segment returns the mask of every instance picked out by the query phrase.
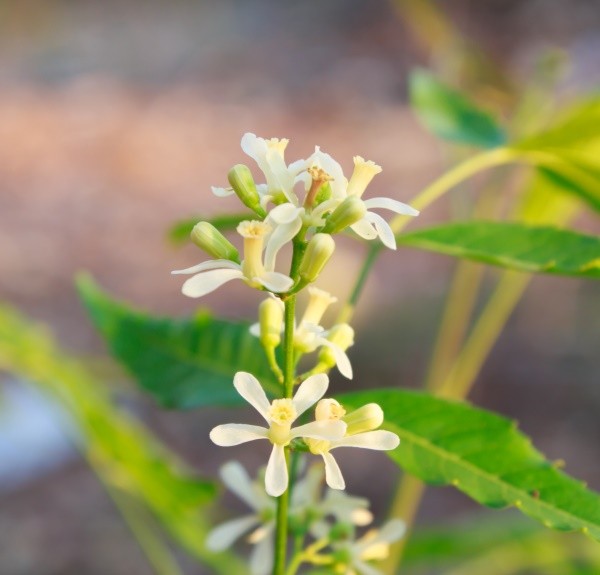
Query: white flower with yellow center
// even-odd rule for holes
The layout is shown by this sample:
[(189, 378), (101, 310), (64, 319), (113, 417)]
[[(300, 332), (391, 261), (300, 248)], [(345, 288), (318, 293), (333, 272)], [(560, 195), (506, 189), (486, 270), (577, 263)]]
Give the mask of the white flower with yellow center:
[(316, 421), (293, 428), (292, 425), (297, 418), (323, 397), (328, 387), (328, 377), (322, 374), (309, 377), (299, 386), (293, 398), (277, 399), (270, 403), (263, 389), (257, 379), (249, 373), (239, 371), (234, 378), (234, 385), (239, 394), (255, 408), (267, 422), (268, 427), (243, 424), (226, 424), (215, 427), (210, 434), (211, 441), (220, 446), (233, 446), (260, 439), (267, 439), (274, 445), (267, 466), (265, 478), (265, 487), (268, 494), (276, 497), (284, 493), (288, 485), (288, 474), (284, 448), (295, 438), (299, 438), (332, 441), (342, 438), (346, 430), (346, 424), (342, 421)]
[(275, 503), (273, 499), (267, 496), (262, 485), (250, 478), (242, 465), (236, 461), (229, 461), (220, 470), (220, 476), (225, 486), (242, 500), (252, 509), (253, 513), (228, 521), (214, 528), (207, 536), (206, 545), (209, 550), (217, 552), (224, 551), (230, 547), (244, 534), (253, 529), (247, 540), (254, 545), (249, 560), (250, 572), (254, 575), (268, 575), (272, 568), (274, 540), (275, 514)]
[(372, 566), (367, 562), (385, 560), (389, 555), (390, 544), (400, 539), (406, 531), (405, 523), (400, 520), (391, 520), (379, 530), (371, 530), (358, 540), (351, 543), (346, 543), (336, 547), (334, 554), (338, 559), (336, 563), (336, 571), (345, 575), (382, 575), (381, 571)]
[(273, 267), (275, 258), (272, 257), (272, 266), (263, 261), (263, 251), (265, 247), (265, 241), (273, 229), (265, 222), (255, 220), (242, 222), (238, 225), (237, 230), (244, 240), (244, 259), (241, 264), (225, 259), (210, 260), (186, 269), (173, 271), (172, 274), (195, 274), (182, 285), (182, 293), (189, 297), (198, 298), (210, 293), (229, 281), (240, 279), (246, 282), (250, 287), (267, 290), (276, 293), (281, 293), (289, 290), (293, 284), (293, 280), (286, 275), (275, 271)]
[(322, 456), (325, 465), (326, 481), (330, 488), (340, 490), (345, 488), (345, 481), (336, 460), (330, 452), (335, 449), (342, 447), (354, 447), (382, 451), (395, 449), (400, 443), (399, 437), (392, 432), (375, 429), (383, 423), (383, 412), (380, 406), (374, 403), (368, 404), (347, 415), (343, 407), (335, 399), (325, 399), (318, 402), (315, 412), (316, 420), (325, 422), (342, 420), (347, 423), (346, 436), (335, 440), (315, 440), (311, 438), (306, 440), (309, 450), (314, 454)]

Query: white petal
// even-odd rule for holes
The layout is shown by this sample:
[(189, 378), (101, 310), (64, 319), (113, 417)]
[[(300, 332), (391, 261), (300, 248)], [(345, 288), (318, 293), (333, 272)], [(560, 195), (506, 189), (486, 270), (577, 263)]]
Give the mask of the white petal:
[(200, 273), (186, 280), (182, 287), (182, 293), (188, 297), (197, 298), (201, 297), (216, 290), (224, 284), (230, 281), (244, 278), (243, 273), (237, 269), (218, 269)]
[(326, 212), (330, 212), (334, 210), (341, 203), (339, 199), (330, 199), (325, 201), (320, 204), (310, 213), (313, 218), (321, 218)]
[(260, 439), (267, 438), (268, 430), (258, 426), (243, 424), (232, 424), (220, 425), (212, 429), (210, 433), (210, 438), (216, 445), (223, 446), (233, 446)]
[(258, 138), (255, 134), (251, 133), (246, 133), (242, 136), (241, 143), (241, 147), (244, 152), (245, 153), (256, 161), (258, 162), (258, 159), (266, 153), (266, 144), (263, 138)]
[[(290, 163), (288, 167), (288, 171), (293, 175), (297, 176), (297, 180), (300, 173), (304, 171), (309, 167), (307, 164), (307, 160), (301, 159)], [(308, 174), (305, 175), (308, 176)], [(310, 175), (309, 178), (310, 180)]]
[(256, 543), (250, 554), (249, 562), (250, 572), (254, 575), (266, 575), (270, 574), (272, 570), (274, 553), (273, 548), (274, 545), (273, 528), (272, 524), (269, 528), (265, 528), (266, 533), (258, 543)]
[(265, 477), (265, 484), (266, 492), (273, 497), (277, 497), (283, 494), (286, 490), (288, 486), (288, 477), (287, 464), (285, 458), (284, 447), (280, 445), (274, 445), (267, 465)]
[(320, 344), (330, 348), (334, 356), (336, 363), (338, 369), (343, 376), (349, 379), (353, 379), (353, 373), (352, 366), (348, 357), (346, 353), (338, 346), (334, 344), (323, 338)]
[(270, 403), (266, 395), (264, 390), (259, 382), (252, 374), (245, 372), (237, 372), (234, 377), (234, 386), (240, 395), (257, 410), (268, 423), (270, 422), (268, 414), (270, 407)]
[(315, 439), (325, 440), (333, 442), (342, 438), (346, 432), (347, 426), (342, 420), (334, 420), (332, 421), (314, 421), (291, 429), (290, 436), (292, 438), (303, 437)]
[(353, 231), (362, 238), (369, 240), (375, 239), (378, 235), (377, 231), (373, 227), (373, 226), (364, 218), (350, 226)]
[(328, 153), (322, 152), (317, 145), (313, 154), (307, 161), (308, 167), (315, 165), (321, 168), (334, 179), (330, 181), (333, 197), (340, 198), (345, 197), (346, 189), (348, 181), (343, 174), (343, 171), (339, 163), (335, 160)]
[(277, 255), (281, 248), (293, 239), (300, 230), (302, 226), (302, 220), (300, 216), (288, 223), (277, 224), (267, 241), (264, 259), (264, 267), (268, 270), (274, 270), (276, 262)]
[(252, 324), (249, 329), (250, 334), (256, 337), (260, 337), (260, 323), (256, 323)]
[(297, 207), (292, 203), (284, 203), (272, 209), (269, 213), (267, 220), (268, 223), (271, 223), (271, 220), (278, 224), (285, 224), (290, 223), (298, 219), (304, 211), (304, 209)]
[(280, 293), (288, 291), (294, 284), (293, 280), (284, 274), (277, 272), (264, 272), (260, 277), (254, 278), (268, 290), (275, 293)]
[(322, 454), (325, 465), (326, 483), (331, 488), (341, 490), (345, 489), (345, 482), (340, 469), (335, 459), (328, 451)]
[(371, 198), (363, 201), (368, 210), (369, 209), (376, 208), (387, 209), (399, 214), (413, 216), (419, 215), (419, 211), (404, 203), (390, 198), (380, 197), (375, 198)]
[(406, 533), (406, 525), (404, 521), (398, 519), (394, 519), (387, 522), (379, 531), (377, 535), (374, 539), (374, 541), (386, 543), (392, 543), (401, 538)]
[(384, 575), (381, 571), (364, 562), (359, 559), (355, 559), (353, 563), (354, 568), (362, 575)]
[(321, 399), (327, 390), (329, 382), (327, 375), (323, 374), (317, 374), (311, 376), (301, 383), (292, 400), (298, 417), (314, 404)]
[(375, 430), (352, 435), (339, 440), (335, 441), (332, 448), (343, 447), (354, 447), (361, 448), (384, 451), (395, 449), (399, 445), (400, 441), (399, 437), (395, 434), (391, 432), (382, 430)]
[(234, 194), (235, 193), (233, 189), (234, 188), (228, 187), (229, 188), (211, 186), (211, 189), (213, 194), (218, 197), (226, 197)]
[(238, 461), (230, 461), (220, 468), (220, 477), (227, 488), (234, 493), (252, 509), (259, 510), (258, 502), (256, 497), (256, 493), (251, 479), (243, 466)]
[(209, 533), (205, 542), (207, 548), (216, 552), (222, 551), (228, 548), (242, 535), (249, 530), (255, 525), (260, 522), (256, 515), (250, 515), (226, 522), (218, 526)]
[(374, 212), (366, 212), (365, 218), (374, 225), (383, 244), (390, 249), (396, 250), (396, 242), (394, 234), (391, 228), (383, 218)]
[(175, 275), (180, 274), (192, 274), (215, 269), (241, 269), (240, 265), (229, 260), (221, 259), (209, 260), (185, 269), (172, 271), (171, 274)]

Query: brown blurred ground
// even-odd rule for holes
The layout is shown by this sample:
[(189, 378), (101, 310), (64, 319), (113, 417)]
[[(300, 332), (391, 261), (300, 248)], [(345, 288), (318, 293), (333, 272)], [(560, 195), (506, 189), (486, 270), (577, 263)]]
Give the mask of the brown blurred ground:
[[(229, 2), (211, 3), (2, 3), (0, 53), (0, 298), (49, 323), (67, 347), (85, 353), (102, 349), (76, 300), (72, 275), (86, 269), (110, 292), (156, 312), (187, 313), (195, 306), (179, 294), (179, 281), (170, 277), (169, 270), (196, 262), (199, 253), (189, 248), (176, 251), (165, 243), (165, 229), (178, 218), (224, 212), (236, 204), (213, 199), (208, 186), (221, 184), (231, 164), (245, 160), (238, 143), (244, 131), (290, 138), (289, 158), (307, 156), (316, 143), (339, 159), (348, 173), (355, 153), (374, 160), (384, 167), (372, 191), (407, 201), (446, 164), (440, 146), (418, 126), (405, 104), (405, 75), (413, 65), (427, 62), (388, 3), (339, 1), (324, 3)], [(597, 442), (600, 438), (597, 341), (600, 330), (598, 289), (596, 285), (558, 278), (538, 278), (512, 321), (481, 376), (473, 401), (518, 419), (550, 458), (565, 457), (568, 471), (600, 489)], [(150, 570), (95, 479), (80, 463), (73, 464), (5, 496), (0, 505), (0, 571), (1, 575), (144, 574)], [(356, 384), (416, 386), (423, 375), (452, 260), (419, 252), (386, 253), (369, 285), (358, 320), (366, 325), (352, 353), (357, 373)], [(466, 32), (510, 68), (520, 70), (542, 44), (557, 44), (570, 51), (576, 61), (566, 89), (584, 89), (596, 68), (593, 58), (598, 19), (593, 2), (564, 2), (447, 2), (449, 11)], [(196, 414), (159, 413), (143, 400), (144, 411), (161, 436), (205, 472), (214, 470), (223, 458), (236, 456), (198, 442), (219, 414), (199, 422)], [(230, 316), (250, 316), (258, 298), (232, 285), (203, 303)], [(435, 490), (424, 506), (425, 519), (447, 518), (475, 507), (451, 490)], [(348, 475), (353, 492), (373, 495), (371, 472), (373, 464), (389, 471), (388, 485), (394, 480), (392, 464), (365, 455)], [(341, 293), (340, 268), (351, 279), (360, 262), (357, 243), (344, 244), (338, 269), (327, 274), (322, 285)], [(419, 225), (461, 212), (451, 201), (425, 215)], [(379, 495), (373, 506), (381, 512), (387, 503)]]

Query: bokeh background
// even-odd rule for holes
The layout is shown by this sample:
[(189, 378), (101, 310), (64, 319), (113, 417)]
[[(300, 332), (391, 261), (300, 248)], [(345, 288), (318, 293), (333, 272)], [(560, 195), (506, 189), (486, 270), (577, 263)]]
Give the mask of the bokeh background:
[[(272, 0), (67, 2), (0, 1), (0, 300), (49, 325), (62, 344), (75, 353), (92, 357), (106, 352), (77, 299), (73, 275), (87, 269), (110, 293), (155, 313), (186, 314), (196, 305), (180, 295), (180, 281), (168, 271), (195, 263), (199, 255), (192, 247), (176, 248), (165, 239), (172, 222), (195, 214), (212, 215), (234, 208), (234, 201), (213, 199), (209, 185), (223, 185), (229, 166), (246, 160), (238, 145), (243, 132), (291, 138), (288, 157), (306, 157), (318, 143), (350, 172), (353, 155), (361, 154), (385, 167), (371, 189), (407, 202), (456, 158), (420, 126), (407, 104), (407, 73), (416, 66), (429, 66), (456, 86), (478, 93), (500, 117), (509, 107), (510, 93), (526, 82), (540, 61), (561, 61), (556, 93), (564, 99), (591, 91), (600, 81), (600, 12), (594, 0), (449, 1), (436, 3), (446, 21), (431, 20), (420, 2), (349, 0), (286, 2)], [(61, 410), (27, 384), (3, 374), (0, 407), (0, 574), (5, 575), (147, 575), (152, 571), (100, 483), (67, 439), (68, 422)], [(471, 400), (515, 419), (549, 458), (565, 458), (567, 471), (600, 490), (600, 292), (596, 283), (553, 277), (536, 277), (484, 367)], [(351, 354), (356, 373), (351, 387), (393, 385), (417, 387), (423, 378), (455, 261), (424, 252), (404, 250), (381, 257), (357, 315), (358, 338)], [(223, 413), (167, 413), (125, 387), (132, 408), (171, 446), (202, 473), (214, 473), (221, 461), (233, 456), (208, 444), (207, 429), (223, 419)], [(388, 502), (383, 494), (395, 482), (396, 470), (384, 457), (364, 455), (347, 475), (352, 492), (373, 497), (375, 510), (383, 516)], [(453, 489), (431, 489), (418, 519), (423, 525), (456, 520), (478, 511), (475, 505)], [(226, 317), (252, 317), (259, 297), (233, 285), (201, 302)], [(347, 294), (364, 252), (355, 242), (341, 246), (337, 269), (327, 272), (322, 286)], [(419, 225), (466, 215), (477, 184), (421, 215)], [(591, 218), (576, 221), (578, 229), (594, 232)], [(186, 574), (204, 573), (183, 556)], [(444, 22), (462, 38), (446, 35)]]

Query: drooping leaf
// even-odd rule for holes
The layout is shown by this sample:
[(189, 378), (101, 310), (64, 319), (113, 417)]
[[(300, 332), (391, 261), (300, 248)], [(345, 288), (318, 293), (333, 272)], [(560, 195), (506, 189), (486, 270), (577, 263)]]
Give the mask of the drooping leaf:
[(222, 232), (234, 230), (241, 221), (254, 219), (256, 216), (250, 213), (245, 213), (241, 214), (234, 214), (222, 215), (211, 218), (205, 218), (201, 216), (196, 216), (176, 222), (168, 229), (168, 239), (175, 244), (182, 244), (188, 241), (192, 230), (197, 223), (201, 221), (206, 221), (210, 223)]
[(452, 485), (476, 501), (491, 508), (516, 507), (525, 514), (556, 530), (584, 532), (594, 539), (600, 540), (600, 495), (587, 489), (583, 484), (560, 471), (533, 448), (529, 439), (517, 430), (514, 422), (487, 411), (463, 403), (446, 400), (423, 393), (394, 389), (346, 394), (337, 398), (345, 407), (354, 408), (373, 401), (384, 407), (386, 420), (383, 427), (398, 434), (401, 439), (400, 447), (387, 454), (403, 469), (432, 485)]
[(490, 114), (480, 109), (463, 95), (449, 88), (425, 70), (417, 70), (411, 73), (409, 86), (411, 104), (420, 119), (430, 131), (439, 137), (451, 141), (486, 148), (491, 148), (499, 146), (505, 143), (506, 139), (505, 133)]
[(210, 405), (222, 405), (245, 404), (243, 400), (235, 390), (232, 383), (234, 374), (238, 371), (252, 372), (271, 393), (277, 394), (281, 387), (276, 384), (266, 361), (264, 352), (257, 339), (249, 334), (249, 325), (244, 322), (233, 322), (215, 319), (206, 312), (202, 312), (193, 317), (178, 319), (166, 317), (155, 317), (133, 309), (112, 299), (105, 293), (89, 277), (81, 277), (78, 282), (79, 293), (96, 327), (105, 339), (112, 353), (133, 375), (141, 387), (152, 395), (158, 403), (166, 407), (182, 409)]
[(517, 270), (580, 277), (600, 278), (600, 238), (551, 227), (536, 227), (514, 222), (465, 222), (448, 224), (416, 231), (408, 234), (397, 236), (398, 244), (420, 248)]
[(136, 420), (125, 410), (113, 404), (108, 396), (107, 387), (92, 374), (84, 363), (68, 355), (60, 349), (46, 329), (33, 325), (15, 311), (0, 304), (0, 370), (8, 371), (52, 396), (67, 410), (83, 454), (109, 489), (135, 501), (151, 512), (175, 539), (193, 555), (223, 575), (245, 572), (243, 566), (231, 556), (209, 552), (203, 544), (210, 526), (201, 510), (216, 494), (215, 484), (196, 475), (173, 454), (140, 422)]

